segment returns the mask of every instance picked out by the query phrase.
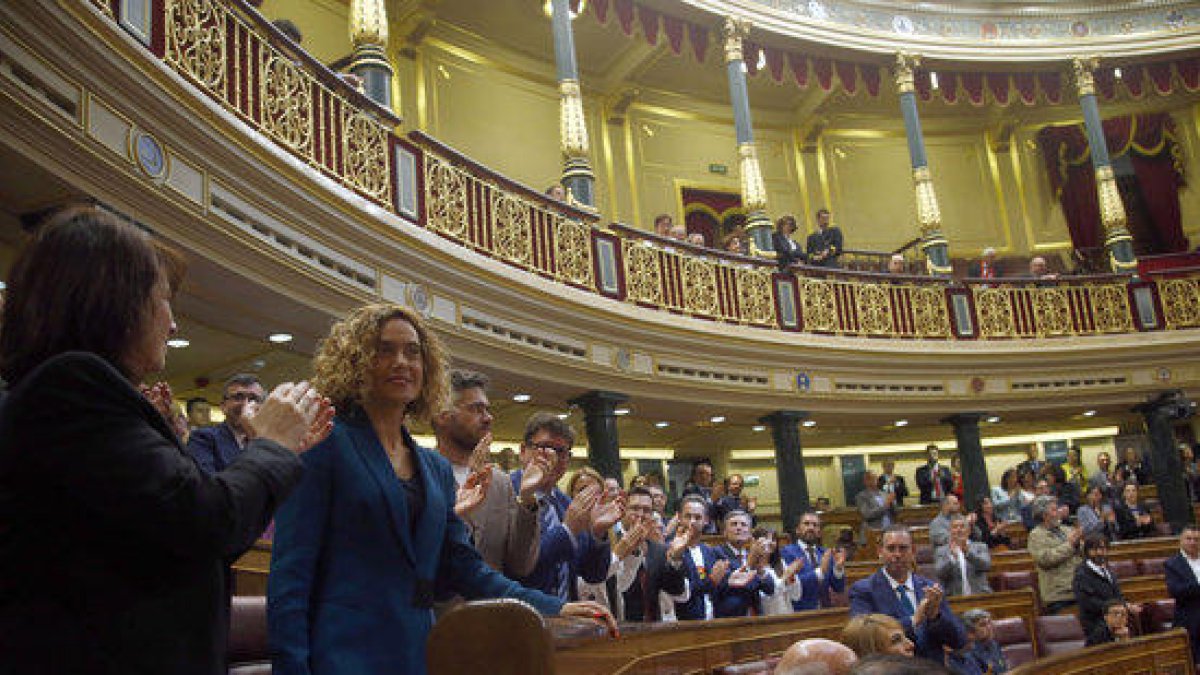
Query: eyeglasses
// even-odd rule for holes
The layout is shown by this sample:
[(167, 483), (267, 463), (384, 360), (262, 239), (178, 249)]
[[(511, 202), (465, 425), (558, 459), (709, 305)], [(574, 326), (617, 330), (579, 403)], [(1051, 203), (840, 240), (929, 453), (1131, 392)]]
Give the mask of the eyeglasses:
[(572, 449), (568, 446), (562, 447), (544, 441), (543, 443), (535, 444), (532, 447), (537, 450), (546, 451), (553, 451), (560, 457), (569, 457)]
[(263, 396), (249, 392), (235, 392), (235, 393), (224, 395), (223, 400), (231, 400), (241, 402), (253, 402), (261, 404), (265, 400)]

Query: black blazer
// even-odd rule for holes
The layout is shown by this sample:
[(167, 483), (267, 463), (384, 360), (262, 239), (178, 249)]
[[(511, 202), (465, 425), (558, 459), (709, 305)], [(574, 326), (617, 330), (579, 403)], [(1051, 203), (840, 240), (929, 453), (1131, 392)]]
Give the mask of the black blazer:
[(685, 587), (685, 577), (683, 566), (674, 568), (666, 561), (666, 545), (651, 541), (647, 541), (646, 557), (643, 563), (646, 575), (646, 590), (645, 597), (650, 606), (642, 606), (642, 592), (636, 579), (633, 584), (623, 595), (626, 621), (640, 621), (655, 622), (661, 620), (659, 601), (659, 591), (664, 591), (670, 595), (681, 596)]
[[(1145, 525), (1138, 525), (1135, 514), (1122, 502), (1118, 502), (1114, 507), (1120, 537), (1124, 540), (1156, 536), (1157, 529), (1153, 522)], [(1139, 504), (1139, 510), (1142, 515), (1150, 513), (1143, 505)]]
[[(917, 468), (915, 477), (920, 493), (920, 504), (927, 504), (935, 503), (934, 492), (934, 483), (935, 477), (931, 476), (929, 463), (926, 463)], [(939, 471), (936, 478), (942, 481), (942, 496), (952, 493), (953, 480), (950, 471), (945, 465), (938, 464)]]
[(163, 418), (114, 367), (93, 353), (59, 354), (30, 373), (14, 388), (0, 415), (0, 655), (0, 673), (159, 673), (209, 675), (224, 673), (229, 601), (225, 566), (252, 545), (279, 503), (300, 478), (302, 463), (291, 451), (264, 439), (251, 442), (239, 462), (221, 474), (209, 477), (189, 458)]
[(1200, 585), (1190, 565), (1180, 552), (1165, 560), (1164, 572), (1167, 589), (1170, 595), (1176, 602), (1173, 620), (1173, 627), (1187, 629), (1190, 639), (1194, 661), (1200, 661)]
[(1119, 599), (1124, 600), (1118, 581), (1114, 574), (1110, 581), (1093, 570), (1085, 561), (1077, 567), (1073, 581), (1073, 591), (1078, 603), (1080, 624), (1085, 635), (1091, 635), (1097, 626), (1104, 626), (1104, 605), (1108, 600)]
[(800, 244), (789, 237), (777, 231), (772, 232), (772, 244), (773, 248), (776, 253), (776, 260), (780, 269), (784, 269), (794, 263), (798, 262), (803, 263), (806, 259), (804, 251)]
[[(904, 477), (898, 474), (893, 475), (894, 480), (893, 491), (896, 496), (895, 507), (903, 507), (905, 498), (909, 496), (909, 492)], [(877, 486), (881, 491), (884, 490), (885, 482), (885, 476), (881, 474), (878, 479)]]

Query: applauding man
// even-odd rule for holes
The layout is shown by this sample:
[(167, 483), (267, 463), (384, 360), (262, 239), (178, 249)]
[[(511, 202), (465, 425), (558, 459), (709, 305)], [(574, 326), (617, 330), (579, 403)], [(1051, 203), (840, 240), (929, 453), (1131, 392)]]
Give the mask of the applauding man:
[(621, 598), (621, 618), (626, 621), (656, 622), (661, 619), (659, 592), (664, 591), (673, 603), (686, 602), (688, 598), (686, 578), (683, 569), (683, 560), (690, 538), (686, 526), (672, 539), (669, 546), (654, 540), (652, 534), (660, 529), (653, 517), (653, 497), (645, 487), (635, 487), (630, 490), (626, 498), (625, 516), (622, 522), (624, 535), (613, 547), (614, 556), (619, 560), (620, 570), (615, 578)]
[(701, 496), (693, 494), (683, 497), (680, 503), (677, 529), (671, 543), (676, 544), (681, 538), (687, 541), (683, 557), (684, 570), (688, 583), (689, 593), (686, 600), (675, 602), (677, 620), (707, 620), (715, 617), (713, 598), (716, 585), (720, 583), (728, 571), (729, 561), (720, 558), (715, 548), (700, 543), (701, 536), (707, 524), (708, 504)]
[[(937, 576), (950, 596), (992, 592), (986, 576), (991, 564), (990, 554), (987, 545), (981, 542), (970, 540), (969, 520), (960, 514), (954, 514), (949, 517), (948, 543), (935, 548), (935, 568)], [(948, 495), (947, 500), (956, 498)]]
[(540, 533), (539, 553), (533, 571), (519, 580), (524, 586), (542, 591), (566, 601), (574, 599), (576, 586), (573, 582), (576, 573), (589, 583), (599, 583), (607, 577), (611, 554), (607, 532), (621, 517), (622, 501), (619, 497), (605, 500), (600, 489), (594, 486), (583, 489), (573, 501), (555, 486), (568, 467), (575, 434), (569, 425), (552, 413), (540, 412), (534, 414), (527, 423), (521, 447), (522, 468), (511, 475), (513, 489), (520, 494), (526, 472), (537, 472), (543, 464), (550, 466), (534, 489)]
[(774, 582), (772, 576), (766, 573), (767, 558), (759, 543), (752, 538), (750, 515), (743, 511), (733, 511), (726, 516), (724, 526), (726, 541), (718, 550), (718, 555), (727, 560), (727, 574), (723, 574), (719, 582), (714, 579), (714, 610), (717, 617), (749, 616), (752, 610), (757, 616), (762, 614), (761, 595), (774, 593)]
[(896, 525), (883, 530), (879, 550), (882, 568), (871, 576), (852, 585), (849, 596), (851, 617), (868, 614), (886, 614), (900, 621), (909, 640), (914, 643), (916, 656), (944, 663), (946, 648), (957, 651), (966, 645), (966, 634), (963, 626), (945, 601), (943, 589), (931, 580), (911, 573), (914, 562), (911, 534), (906, 526)]
[(846, 555), (844, 549), (831, 550), (820, 546), (821, 524), (820, 516), (815, 512), (807, 512), (802, 515), (796, 529), (797, 543), (782, 547), (780, 554), (786, 566), (784, 584), (794, 580), (800, 583), (801, 591), (800, 598), (792, 602), (794, 611), (808, 610), (831, 606), (830, 589), (841, 594), (845, 589), (845, 575), (844, 566)]

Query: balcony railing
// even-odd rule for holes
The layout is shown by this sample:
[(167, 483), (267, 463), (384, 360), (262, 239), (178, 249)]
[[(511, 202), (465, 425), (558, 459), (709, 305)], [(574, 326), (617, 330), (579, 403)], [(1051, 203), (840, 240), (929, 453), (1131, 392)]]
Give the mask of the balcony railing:
[[(699, 248), (617, 225), (602, 228), (594, 214), (548, 198), (485, 167), (419, 131), (400, 138), (393, 130), (400, 120), (350, 87), (283, 37), (242, 0), (143, 0), (141, 11), (161, 13), (148, 21), (147, 50), (252, 129), (349, 189), (455, 243), (523, 271), (621, 302), (713, 321), (770, 329), (873, 338), (940, 340), (1022, 340), (1200, 328), (1200, 270), (1179, 271), (1149, 280), (1112, 276), (1072, 277), (1060, 281), (972, 280), (960, 284), (937, 278), (803, 267), (782, 272), (770, 261)], [(120, 26), (129, 3), (90, 0), (96, 10)]]

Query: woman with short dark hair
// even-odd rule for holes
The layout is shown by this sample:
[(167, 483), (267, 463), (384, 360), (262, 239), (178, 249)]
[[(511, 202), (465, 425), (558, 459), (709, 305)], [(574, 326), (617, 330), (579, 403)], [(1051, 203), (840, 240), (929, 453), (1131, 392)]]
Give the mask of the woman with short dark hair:
[(142, 231), (94, 208), (65, 211), (40, 228), (10, 274), (0, 342), (0, 370), (12, 389), (0, 415), (0, 589), (0, 658), (16, 673), (159, 673), (213, 675), (222, 672), (228, 624), (227, 565), (254, 542), (278, 505), (300, 478), (301, 464), (296, 455), (328, 404), (306, 385), (280, 385), (251, 422), (254, 437), (237, 463), (218, 475), (206, 475), (185, 452), (166, 414), (171, 395), (164, 385), (155, 386), (147, 401), (136, 384), (165, 366), (166, 339), (176, 330), (170, 304), (182, 276), (182, 260)]

